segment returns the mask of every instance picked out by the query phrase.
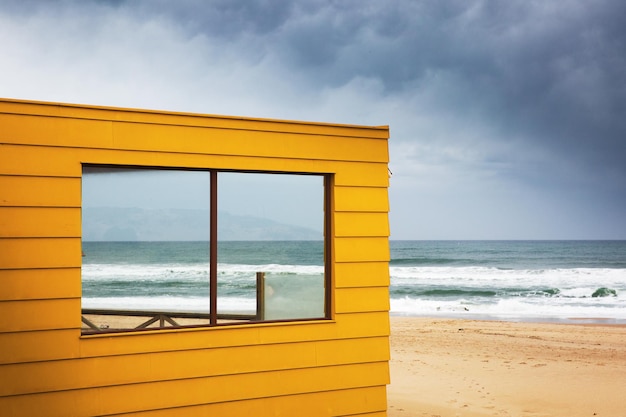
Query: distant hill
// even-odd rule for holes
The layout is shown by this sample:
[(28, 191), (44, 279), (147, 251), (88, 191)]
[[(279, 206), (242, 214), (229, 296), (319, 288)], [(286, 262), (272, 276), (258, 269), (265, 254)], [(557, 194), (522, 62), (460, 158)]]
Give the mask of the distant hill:
[[(209, 239), (209, 210), (179, 209), (152, 209), (96, 207), (98, 208), (83, 208), (82, 212), (83, 220), (83, 240), (88, 241), (205, 241)], [(218, 236), (220, 240), (322, 240), (322, 233), (308, 228), (284, 224), (267, 219), (247, 216), (238, 216), (225, 212), (218, 212)]]

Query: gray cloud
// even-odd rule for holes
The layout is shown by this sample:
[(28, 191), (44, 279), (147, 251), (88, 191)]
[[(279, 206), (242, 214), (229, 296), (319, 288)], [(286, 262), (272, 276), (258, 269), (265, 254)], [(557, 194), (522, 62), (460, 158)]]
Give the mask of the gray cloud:
[[(0, 72), (5, 84), (1, 95), (39, 99), (336, 122), (392, 125), (392, 227), (400, 237), (626, 237), (626, 142), (626, 24), (626, 3), (607, 0), (529, 1), (372, 1), (167, 1), (163, 0), (69, 1), (58, 2), (36, 1), (4, 1), (0, 7), (0, 49), (7, 60)], [(455, 226), (446, 226), (438, 212), (455, 218)], [(419, 200), (421, 209), (419, 217), (412, 209)], [(431, 224), (442, 225), (442, 231), (432, 230)]]

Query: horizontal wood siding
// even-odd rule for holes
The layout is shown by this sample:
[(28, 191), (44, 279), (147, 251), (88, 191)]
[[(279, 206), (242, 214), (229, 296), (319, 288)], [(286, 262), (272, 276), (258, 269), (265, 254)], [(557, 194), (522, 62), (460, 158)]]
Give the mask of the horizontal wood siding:
[(353, 262), (376, 261), (389, 261), (389, 245), (387, 237), (351, 237), (343, 238), (335, 238), (336, 256), (336, 262)]
[(0, 239), (0, 269), (15, 269), (56, 268), (63, 268), (80, 267), (81, 263), (81, 241), (79, 237), (73, 238), (14, 238)]
[(118, 165), (141, 165), (149, 167), (165, 167), (231, 169), (240, 169), (264, 171), (272, 171), (281, 170), (287, 172), (335, 173), (335, 186), (357, 186), (388, 187), (387, 163), (367, 163), (356, 161), (314, 160), (297, 160), (285, 158), (267, 157), (233, 156), (226, 160), (216, 159), (214, 155), (157, 152), (128, 150), (122, 151), (95, 149), (55, 148), (26, 145), (0, 145), (0, 175), (7, 174), (13, 176), (44, 177), (59, 177), (80, 178), (83, 169), (79, 162), (97, 164), (109, 164), (114, 159)]
[(389, 311), (389, 298), (388, 287), (366, 287), (364, 288), (344, 288), (336, 290), (337, 313), (358, 312), (368, 311), (377, 312), (385, 312)]
[[(254, 326), (241, 326), (220, 328), (168, 330), (157, 332), (98, 335), (84, 337), (81, 346), (82, 357), (91, 357), (113, 355), (128, 355), (146, 352), (158, 352), (178, 350), (187, 350), (259, 344), (273, 344), (320, 340), (374, 337), (389, 335), (388, 315), (378, 312), (361, 312), (349, 314), (338, 314), (336, 322), (307, 322), (299, 324), (289, 323), (267, 323)], [(185, 333), (185, 337), (180, 337), (181, 332)]]
[[(235, 402), (206, 404), (182, 408), (173, 408), (124, 414), (124, 417), (206, 417), (231, 415), (236, 416), (257, 416), (259, 409), (266, 409), (270, 415), (283, 416), (314, 417), (322, 416), (381, 417), (386, 415), (386, 396), (384, 387), (368, 387), (338, 391), (328, 391), (293, 395), (286, 397), (276, 397), (260, 399), (248, 399)], [(374, 413), (370, 410), (381, 410)]]
[(80, 164), (84, 150), (73, 148), (53, 148), (40, 146), (5, 144), (0, 139), (0, 175), (34, 176), (45, 177), (73, 177), (77, 178), (81, 177), (82, 167)]
[[(226, 400), (220, 385), (213, 385), (211, 379), (187, 380), (177, 382), (145, 384), (130, 387), (120, 386), (93, 390), (69, 391), (13, 397), (0, 398), (0, 407), (9, 417), (28, 417), (42, 415), (40, 411), (45, 410), (45, 417), (66, 417), (130, 415), (135, 416), (241, 416), (245, 415), (264, 416), (286, 415), (293, 416), (353, 416), (376, 411), (384, 414), (386, 407), (385, 380), (374, 380), (372, 376), (384, 374), (386, 366), (382, 363), (377, 366), (361, 366), (361, 371), (369, 371), (371, 375), (357, 374), (353, 381), (333, 379), (339, 374), (348, 373), (346, 368), (317, 368), (317, 375), (306, 374), (307, 379), (297, 377), (297, 372), (280, 372), (271, 375), (271, 380), (263, 381), (248, 376), (250, 383), (237, 388), (238, 380), (235, 376), (219, 378), (226, 390), (236, 388), (242, 393), (243, 400)], [(300, 381), (297, 387), (290, 386), (291, 379)], [(369, 382), (372, 386), (361, 387)], [(179, 392), (179, 385), (185, 389)], [(345, 385), (355, 385), (349, 389)], [(269, 381), (273, 385), (264, 385)], [(325, 382), (319, 383), (320, 378)], [(314, 383), (313, 378), (319, 382)]]
[(81, 212), (80, 208), (16, 207), (0, 207), (0, 238), (13, 237), (48, 237), (52, 238), (81, 237), (80, 221), (81, 217)]
[(308, 135), (313, 131), (331, 136), (346, 136), (388, 139), (388, 128), (384, 126), (376, 127), (368, 126), (311, 122), (216, 115), (185, 113), (166, 111), (77, 105), (0, 99), (0, 113), (24, 116), (33, 115), (42, 117), (46, 116), (62, 118), (128, 122), (180, 126), (211, 127), (225, 129), (298, 133)]
[[(294, 159), (314, 159), (380, 162), (387, 162), (387, 142), (383, 140), (358, 137), (346, 137), (341, 140), (333, 136), (319, 135), (314, 131), (305, 136), (289, 132), (224, 129), (218, 129), (210, 127), (178, 126), (103, 121), (0, 114), (0, 124), (11, 132), (11, 136), (3, 135), (0, 140), (4, 142), (4, 137), (11, 143), (45, 145), (59, 147), (108, 149), (228, 155), (271, 157), (288, 157)], [(267, 146), (268, 142), (272, 142), (272, 146)]]
[(133, 356), (133, 361), (129, 364), (127, 356), (114, 356), (50, 362), (8, 365), (3, 368), (4, 377), (0, 384), (0, 396), (17, 395), (41, 392), (70, 390), (127, 384), (132, 384), (238, 374), (247, 374), (282, 370), (312, 368), (320, 366), (333, 366), (385, 361), (389, 359), (388, 343), (385, 337), (350, 339), (274, 344), (262, 344), (233, 347), (138, 354)]
[(80, 311), (80, 298), (66, 299), (33, 300), (23, 301), (0, 301), (0, 332), (12, 332), (42, 330), (66, 329), (71, 328), (79, 329), (81, 324)]
[[(111, 415), (139, 416), (284, 415), (315, 416), (386, 416), (386, 385), (389, 381), (388, 215), (388, 128), (324, 124), (4, 100), (0, 99), (0, 376), (0, 408), (2, 417), (44, 415), (52, 417)], [(195, 169), (216, 169), (333, 174), (332, 207), (333, 320), (179, 329), (81, 336), (81, 187), (82, 163)]]
[(81, 298), (81, 290), (80, 286), (81, 276), (81, 269), (76, 267), (74, 268), (42, 269), (28, 269), (0, 270), (0, 285), (3, 289), (2, 300), (26, 300)]
[(337, 186), (335, 189), (335, 210), (339, 212), (377, 212), (388, 213), (389, 206), (386, 187), (364, 187), (360, 186), (356, 187)]
[(80, 207), (81, 203), (80, 195), (81, 178), (43, 177), (12, 176), (0, 175), (0, 190), (2, 190), (2, 197), (0, 200), (0, 206), (7, 207)]
[[(69, 329), (61, 330), (54, 328), (53, 330), (39, 331), (28, 331), (0, 332), (0, 364), (12, 364), (30, 362), (41, 362), (77, 358), (81, 356), (80, 329)], [(0, 372), (2, 372), (2, 367), (0, 367)]]
[(336, 228), (335, 226), (335, 235), (338, 237), (388, 237), (390, 233), (387, 213), (353, 212), (337, 212), (335, 215)]
[(388, 286), (390, 282), (389, 269), (387, 261), (379, 261), (377, 262), (351, 262), (337, 263), (335, 266), (336, 286), (338, 288), (381, 286)]
[[(389, 382), (387, 361), (370, 363), (283, 370), (258, 373), (229, 375), (168, 381), (151, 382), (128, 385), (121, 384), (91, 389), (46, 392), (36, 394), (0, 397), (0, 409), (7, 410), (9, 416), (26, 416), (41, 415), (43, 409), (47, 417), (75, 415), (80, 416), (97, 416), (120, 413), (222, 402), (237, 401), (247, 399), (296, 395), (312, 392), (339, 390), (383, 386)], [(258, 409), (259, 414), (268, 413), (266, 409)], [(59, 377), (59, 381), (64, 377), (71, 377), (65, 374)], [(232, 415), (229, 411), (226, 415)]]
[[(0, 332), (0, 342), (3, 347), (0, 351), (0, 364), (70, 359), (78, 357), (87, 358), (178, 351), (182, 351), (262, 344), (294, 343), (318, 340), (336, 340), (373, 337), (386, 337), (389, 333), (388, 318), (386, 312), (369, 312), (365, 313), (338, 313), (336, 323), (296, 325), (283, 323), (279, 324), (263, 324), (264, 330), (259, 333), (259, 328), (251, 326), (243, 326), (228, 328), (167, 330), (156, 332), (140, 332), (136, 333), (96, 335), (80, 339), (80, 329), (71, 329), (59, 330), (54, 326), (49, 330), (19, 332), (15, 330), (5, 333)], [(181, 337), (181, 331), (185, 336)]]

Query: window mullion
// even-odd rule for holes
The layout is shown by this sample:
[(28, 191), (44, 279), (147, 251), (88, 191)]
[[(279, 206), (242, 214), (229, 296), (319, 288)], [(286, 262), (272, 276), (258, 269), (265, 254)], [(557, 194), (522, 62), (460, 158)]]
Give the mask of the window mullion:
[(217, 228), (217, 171), (211, 169), (210, 174), (210, 244), (209, 277), (210, 281), (209, 284), (210, 304), (209, 308), (210, 316), (210, 325), (217, 325)]

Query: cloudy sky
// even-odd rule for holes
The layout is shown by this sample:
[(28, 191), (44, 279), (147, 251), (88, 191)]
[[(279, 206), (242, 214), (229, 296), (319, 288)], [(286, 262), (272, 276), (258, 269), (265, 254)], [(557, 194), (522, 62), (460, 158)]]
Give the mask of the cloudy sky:
[(391, 187), (390, 191), (392, 239), (626, 239), (626, 2), (619, 0), (388, 0), (301, 1), (275, 0), (117, 0), (48, 1), (0, 0), (0, 97), (273, 118), (390, 126)]

